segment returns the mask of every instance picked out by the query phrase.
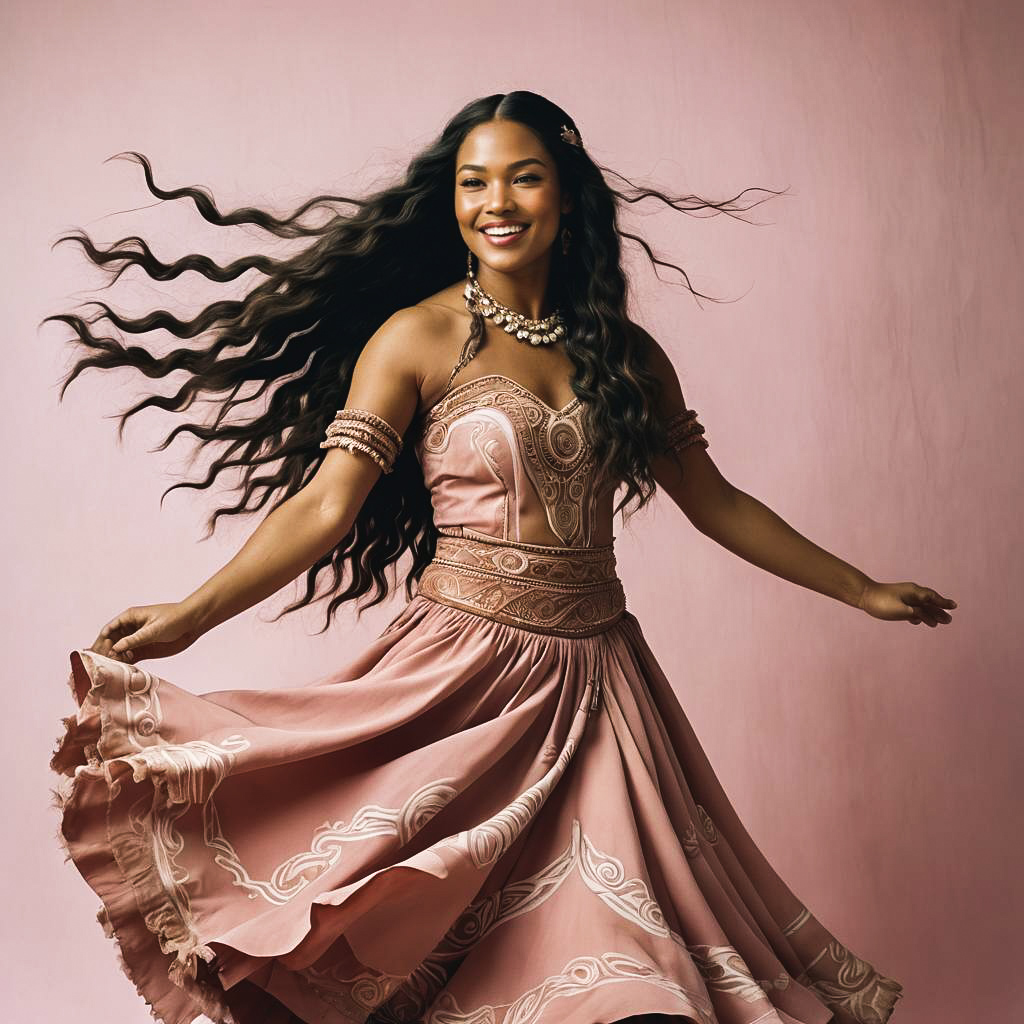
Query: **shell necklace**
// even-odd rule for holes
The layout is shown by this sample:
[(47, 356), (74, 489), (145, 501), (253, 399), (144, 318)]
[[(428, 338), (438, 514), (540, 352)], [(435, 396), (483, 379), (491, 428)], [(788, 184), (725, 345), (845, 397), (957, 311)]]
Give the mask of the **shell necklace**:
[(488, 318), (521, 341), (528, 341), (531, 345), (550, 344), (563, 338), (566, 333), (564, 320), (559, 309), (543, 319), (535, 320), (505, 306), (481, 288), (470, 264), (464, 293), (467, 309), (472, 313), (479, 313), (484, 317)]

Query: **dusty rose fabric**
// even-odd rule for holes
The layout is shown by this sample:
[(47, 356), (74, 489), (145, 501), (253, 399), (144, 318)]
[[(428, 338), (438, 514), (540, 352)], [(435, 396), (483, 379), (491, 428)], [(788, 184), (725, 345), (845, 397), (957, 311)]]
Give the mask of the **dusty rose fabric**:
[[(69, 856), (101, 900), (100, 921), (116, 941), (127, 973), (159, 1021), (182, 1024), (198, 1019), (251, 1024), (425, 1021), (432, 1024), (599, 1024), (659, 1012), (703, 1024), (885, 1024), (901, 994), (901, 986), (849, 951), (816, 919), (772, 869), (738, 819), (635, 619), (627, 610), (594, 636), (557, 636), (417, 594), (368, 648), (324, 677), (297, 688), (194, 693), (151, 671), (80, 649), (71, 653), (71, 686), (79, 710), (67, 719), (51, 765), (61, 775), (62, 836)], [(496, 424), (510, 390), (496, 378), (459, 394)], [(552, 518), (582, 544), (587, 531), (585, 491), (553, 487), (550, 503), (577, 501), (579, 514)], [(539, 472), (526, 448), (506, 462), (508, 487), (535, 488)], [(532, 431), (558, 427), (577, 410), (552, 410), (533, 398)], [(448, 482), (446, 510), (471, 500)], [(489, 509), (498, 508), (492, 479), (486, 484)], [(444, 456), (440, 435), (432, 440), (432, 459)], [(434, 480), (455, 474), (434, 462)], [(580, 480), (579, 458), (564, 470)], [(459, 419), (458, 402), (442, 414)]]

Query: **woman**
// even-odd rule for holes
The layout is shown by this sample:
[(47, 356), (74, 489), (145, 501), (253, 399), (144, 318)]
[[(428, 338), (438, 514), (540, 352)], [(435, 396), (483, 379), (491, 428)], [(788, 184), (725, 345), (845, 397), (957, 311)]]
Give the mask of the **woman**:
[[(279, 501), (235, 558), (182, 602), (130, 608), (105, 625), (90, 648), (71, 652), (71, 687), (80, 709), (67, 720), (51, 766), (69, 778), (58, 795), (66, 852), (103, 901), (98, 918), (118, 944), (125, 970), (160, 1021), (183, 1024), (203, 1013), (217, 1022), (598, 1022), (666, 1017), (709, 1024), (886, 1022), (902, 988), (843, 947), (774, 873), (737, 818), (624, 599), (613, 552), (613, 513), (662, 487), (697, 528), (754, 564), (884, 619), (947, 624), (953, 602), (915, 583), (880, 584), (806, 540), (719, 474), (666, 353), (626, 316), (615, 199), (566, 112), (528, 91), (485, 97), (464, 107), (395, 187), (361, 201), (319, 196), (286, 220), (248, 209), (224, 216), (200, 189), (159, 190), (143, 157), (149, 188), (162, 199), (189, 197), (213, 224), (249, 223), (314, 244), (283, 261), (259, 257), (220, 268), (198, 255), (164, 265), (138, 237), (101, 250), (75, 235), (95, 262), (169, 279), (189, 268), (223, 281), (255, 268), (268, 278), (240, 301), (215, 303), (189, 322), (162, 311), (132, 321), (101, 302), (101, 317), (128, 334), (163, 328), (191, 343), (160, 357), (95, 335), (84, 318), (60, 315), (87, 349), (66, 383), (88, 366), (133, 366), (153, 377), (187, 371), (177, 394), (138, 403), (182, 410), (201, 393), (228, 395), (214, 424), (177, 426), (226, 449), (199, 487), (228, 467), (243, 468), (242, 498), (225, 515)], [(307, 571), (306, 604), (325, 568), (333, 579), (326, 626), (342, 601), (388, 595), (385, 571), (408, 551), (407, 604), (379, 637), (340, 669), (304, 687), (191, 693), (137, 665), (176, 652)], [(309, 210), (338, 201), (357, 206), (315, 228), (301, 223)], [(263, 413), (230, 423), (228, 413), (275, 387)]]

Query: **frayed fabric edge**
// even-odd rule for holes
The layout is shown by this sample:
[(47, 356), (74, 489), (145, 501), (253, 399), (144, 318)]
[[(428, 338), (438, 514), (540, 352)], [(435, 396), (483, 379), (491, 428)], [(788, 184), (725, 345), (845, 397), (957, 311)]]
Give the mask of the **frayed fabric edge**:
[[(52, 807), (61, 815), (55, 834), (66, 863), (71, 860), (93, 891), (102, 895), (96, 918), (107, 938), (113, 941), (118, 965), (148, 1007), (151, 1016), (161, 1024), (193, 1024), (203, 1016), (217, 1024), (238, 1024), (225, 1001), (223, 987), (200, 978), (200, 959), (209, 965), (216, 959), (213, 950), (199, 941), (195, 931), (176, 906), (160, 880), (158, 868), (140, 836), (130, 849), (109, 835), (106, 812), (93, 818), (103, 820), (102, 835), (77, 842), (69, 841), (64, 830), (68, 814), (76, 810), (81, 787), (88, 781), (105, 784), (107, 808), (120, 787), (109, 766), (123, 758), (115, 757), (108, 762), (99, 755), (115, 726), (101, 696), (107, 683), (103, 669), (87, 652), (73, 651), (68, 685), (79, 708), (77, 713), (64, 718), (49, 767), (60, 776), (56, 787), (50, 789)], [(147, 968), (159, 960), (167, 964), (167, 988), (161, 994), (143, 980)], [(74, 668), (77, 657), (91, 684), (84, 693), (77, 685)], [(147, 943), (158, 943), (160, 954), (130, 948)], [(154, 801), (166, 800), (166, 794), (152, 778)]]

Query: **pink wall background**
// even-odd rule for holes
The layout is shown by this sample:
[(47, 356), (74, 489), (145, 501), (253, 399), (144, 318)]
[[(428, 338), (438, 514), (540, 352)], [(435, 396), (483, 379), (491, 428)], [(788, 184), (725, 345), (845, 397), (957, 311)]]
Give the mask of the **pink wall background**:
[[(629, 599), (748, 828), (794, 889), (843, 942), (906, 985), (899, 1024), (1008, 1021), (1024, 1010), (1020, 986), (1021, 700), (1021, 356), (1022, 7), (998, 2), (681, 2), (452, 3), (432, 12), (408, 3), (114, 2), (46, 5), (10, 0), (0, 14), (2, 56), (4, 369), (6, 710), (4, 728), (3, 958), (7, 966), (5, 1018), (32, 1022), (150, 1021), (94, 918), (97, 902), (57, 847), (47, 762), (63, 715), (71, 713), (67, 655), (125, 606), (181, 598), (228, 559), (256, 524), (234, 524), (200, 543), (211, 496), (159, 495), (180, 473), (188, 445), (148, 454), (173, 422), (151, 413), (134, 419), (118, 447), (114, 417), (139, 393), (136, 379), (84, 375), (57, 406), (57, 382), (69, 355), (63, 328), (38, 321), (85, 299), (100, 281), (71, 247), (48, 249), (58, 234), (81, 224), (103, 242), (142, 230), (166, 256), (199, 247), (217, 256), (261, 237), (224, 242), (182, 202), (154, 211), (134, 165), (102, 160), (127, 148), (147, 152), (163, 185), (207, 184), (224, 207), (250, 202), (286, 209), (312, 192), (361, 188), (391, 175), (469, 97), (520, 87), (545, 93), (574, 114), (588, 146), (603, 163), (677, 193), (725, 199), (752, 185), (792, 191), (748, 215), (765, 226), (683, 216), (650, 204), (635, 224), (704, 291), (735, 302), (702, 305), (636, 263), (636, 312), (671, 351), (722, 472), (810, 538), (881, 580), (915, 580), (959, 601), (953, 625), (934, 629), (878, 621), (762, 572), (704, 538), (664, 499), (619, 533), (617, 548)], [(400, 604), (342, 620), (318, 638), (321, 609), (270, 624), (291, 587), (153, 670), (194, 691), (298, 684), (377, 633)], [(181, 283), (118, 291), (123, 308), (191, 297)]]

